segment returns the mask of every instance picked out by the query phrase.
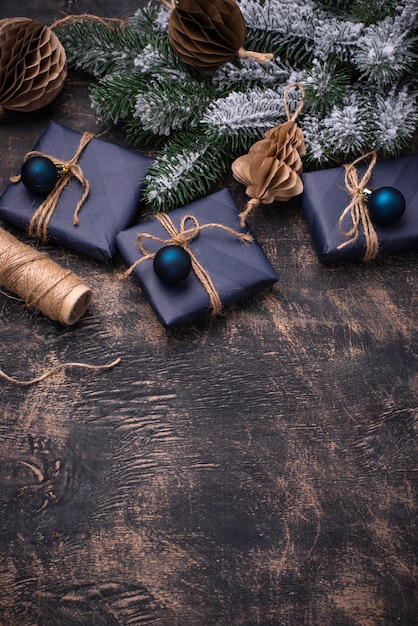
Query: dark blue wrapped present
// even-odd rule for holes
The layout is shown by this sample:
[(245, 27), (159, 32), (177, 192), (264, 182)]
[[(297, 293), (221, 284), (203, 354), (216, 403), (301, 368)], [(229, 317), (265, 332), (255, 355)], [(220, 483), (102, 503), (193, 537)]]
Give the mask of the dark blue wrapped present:
[[(47, 241), (73, 250), (102, 261), (109, 262), (116, 249), (115, 238), (118, 233), (132, 224), (137, 214), (142, 190), (142, 181), (151, 162), (148, 158), (129, 149), (112, 144), (93, 136), (81, 152), (77, 164), (89, 185), (89, 193), (78, 214), (79, 224), (75, 226), (73, 221), (75, 209), (83, 194), (83, 186), (76, 176), (71, 176), (59, 196), (55, 208), (47, 226)], [(27, 232), (33, 216), (46, 197), (28, 191), (22, 182), (9, 184), (0, 198), (0, 218), (18, 229)], [(70, 161), (79, 148), (82, 134), (76, 131), (51, 122), (39, 139), (33, 150), (66, 162)]]
[[(344, 246), (348, 238), (340, 232), (339, 218), (350, 202), (351, 198), (345, 187), (345, 172), (343, 167), (303, 173), (304, 191), (302, 195), (302, 207), (318, 258), (323, 263), (329, 265), (344, 261), (356, 261), (365, 259), (366, 239), (361, 226), (357, 239)], [(377, 236), (379, 247), (379, 256), (418, 250), (418, 153), (379, 161), (373, 167), (367, 187), (373, 190), (390, 185), (403, 193), (406, 203), (406, 209), (401, 219), (389, 225), (373, 223)], [(367, 163), (358, 166), (358, 177), (360, 181), (367, 168)], [(343, 230), (348, 231), (351, 225), (348, 215), (343, 222)]]
[[(264, 253), (247, 229), (241, 228), (238, 209), (228, 190), (222, 190), (174, 211), (165, 216), (159, 216), (122, 232), (117, 237), (117, 245), (125, 261), (131, 266), (142, 260), (132, 271), (158, 318), (165, 327), (172, 328), (189, 323), (211, 312), (214, 307), (207, 289), (194, 270), (178, 285), (169, 285), (162, 281), (154, 271), (153, 257), (163, 247), (171, 243), (173, 228), (179, 234), (182, 230), (182, 223), (187, 231), (196, 230), (196, 234), (187, 243), (187, 248), (193, 255), (209, 279), (223, 307), (254, 294), (278, 281), (277, 275)], [(139, 233), (142, 249), (137, 246)], [(163, 222), (170, 219), (170, 225), (166, 227)]]

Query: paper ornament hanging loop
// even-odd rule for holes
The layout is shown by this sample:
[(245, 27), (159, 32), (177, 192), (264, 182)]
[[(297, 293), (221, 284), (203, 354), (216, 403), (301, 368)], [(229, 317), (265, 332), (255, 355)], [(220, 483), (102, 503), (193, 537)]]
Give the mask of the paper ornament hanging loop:
[[(239, 157), (233, 162), (231, 167), (234, 178), (239, 182), (246, 185), (246, 193), (251, 199), (240, 216), (242, 226), (244, 226), (246, 218), (253, 209), (260, 204), (270, 204), (276, 201), (285, 201), (302, 193), (303, 189), (303, 183), (301, 178), (302, 166), (301, 156), (305, 153), (305, 145), (302, 130), (296, 125), (296, 119), (303, 107), (305, 94), (303, 87), (300, 83), (293, 83), (285, 87), (283, 97), (287, 121), (269, 130), (264, 134), (264, 138), (252, 145), (247, 154)], [(296, 87), (301, 91), (301, 99), (293, 114), (291, 114), (288, 99), (289, 91)]]
[(243, 50), (246, 28), (245, 21), (239, 6), (235, 0), (180, 0), (176, 3), (172, 2), (163, 2), (172, 9), (169, 21), (168, 30), (169, 41), (176, 53), (182, 61), (191, 66), (203, 69), (212, 69), (234, 60), (237, 56), (243, 58), (251, 56), (261, 62), (272, 59), (273, 55), (269, 53), (260, 53)]
[(65, 51), (57, 36), (50, 28), (32, 20), (21, 17), (0, 19), (0, 75), (2, 79), (0, 86), (0, 105), (5, 109), (27, 112), (35, 111), (49, 104), (58, 94), (61, 89), (67, 74), (67, 65)]

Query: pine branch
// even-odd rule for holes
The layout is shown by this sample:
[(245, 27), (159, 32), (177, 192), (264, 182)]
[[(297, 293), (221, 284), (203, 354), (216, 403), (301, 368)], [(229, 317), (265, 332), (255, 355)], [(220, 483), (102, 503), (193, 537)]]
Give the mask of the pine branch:
[(147, 6), (139, 8), (133, 16), (128, 20), (127, 25), (141, 35), (147, 35), (150, 33), (160, 33), (166, 30), (170, 11), (163, 5), (158, 3), (154, 4), (149, 3)]
[(232, 148), (235, 152), (242, 144), (242, 137), (254, 139), (258, 138), (268, 129), (284, 120), (283, 89), (279, 92), (271, 89), (263, 90), (257, 87), (245, 92), (233, 92), (223, 98), (219, 98), (210, 103), (202, 117), (201, 123), (205, 130), (206, 134), (212, 138), (216, 136), (228, 137)]
[(348, 13), (349, 17), (354, 21), (361, 22), (368, 26), (372, 24), (375, 24), (383, 20), (387, 17), (395, 15), (398, 4), (397, 0), (354, 0), (351, 4)]
[(302, 2), (283, 3), (278, 0), (268, 0), (261, 5), (255, 0), (240, 0), (240, 7), (247, 25), (247, 32), (245, 46), (252, 49), (272, 52), (276, 56), (283, 58), (300, 68), (312, 60), (314, 48), (314, 32), (321, 22), (316, 10), (312, 1)]
[(353, 57), (353, 61), (363, 77), (376, 84), (380, 89), (386, 85), (397, 83), (403, 75), (407, 74), (412, 68), (414, 57), (412, 49), (417, 41), (417, 36), (409, 37), (409, 33), (398, 29), (395, 21), (388, 17), (382, 23), (368, 27), (359, 41)]
[(316, 59), (308, 70), (304, 72), (301, 79), (305, 87), (307, 105), (305, 109), (309, 109), (312, 113), (324, 116), (330, 112), (332, 108), (342, 102), (348, 94), (350, 88), (351, 72), (350, 68), (346, 65), (342, 66), (334, 62), (322, 62)]
[(125, 129), (128, 141), (136, 146), (148, 144), (155, 147), (160, 146), (173, 134), (192, 129), (198, 127), (202, 116), (202, 112), (213, 99), (215, 91), (208, 83), (188, 80), (184, 85), (180, 82), (161, 82), (155, 81), (146, 84), (142, 91), (135, 95), (131, 117), (125, 125)]
[(146, 88), (146, 83), (140, 73), (134, 71), (105, 76), (97, 84), (90, 87), (90, 94), (93, 110), (100, 119), (117, 123), (122, 120), (127, 120), (131, 118), (133, 114), (137, 93)]
[(273, 88), (279, 84), (287, 82), (292, 69), (290, 65), (282, 62), (277, 58), (263, 64), (261, 64), (253, 58), (245, 58), (236, 63), (227, 63), (212, 72), (209, 78), (214, 86), (218, 89), (222, 89), (226, 92), (243, 90), (257, 86), (263, 88), (271, 86)]
[(349, 11), (353, 0), (319, 0), (318, 4), (325, 9), (333, 13), (341, 16), (346, 15)]
[(84, 71), (96, 77), (102, 76), (111, 72), (124, 70), (132, 65), (132, 61), (137, 51), (143, 48), (143, 43), (138, 33), (128, 27), (111, 29), (102, 23), (91, 20), (85, 20), (57, 29), (57, 34), (66, 51), (68, 65), (74, 69)]
[(364, 29), (364, 25), (360, 23), (356, 23), (333, 17), (327, 17), (327, 19), (321, 20), (315, 29), (314, 41), (313, 64), (317, 60), (328, 62), (337, 62), (347, 64), (352, 63), (352, 57)]
[[(195, 94), (203, 90), (208, 94), (205, 99), (210, 98), (209, 89), (204, 83), (193, 80), (191, 76), (186, 73), (184, 65), (175, 55), (167, 40), (159, 33), (148, 33), (146, 40), (150, 42), (132, 58), (131, 64), (132, 68), (128, 71), (110, 73), (100, 80), (97, 85), (91, 88), (92, 105), (97, 115), (103, 119), (115, 122), (134, 118), (132, 128), (137, 127), (138, 139), (142, 140), (153, 135), (168, 134), (163, 131), (150, 132), (150, 128), (141, 122), (141, 107), (147, 109), (146, 98), (154, 111), (163, 113), (167, 110), (161, 106), (161, 102), (168, 103), (177, 101), (176, 89), (184, 92), (184, 101), (186, 94), (191, 98), (196, 98)], [(139, 132), (139, 125), (144, 130), (143, 137)]]
[(201, 113), (214, 98), (215, 91), (209, 84), (189, 79), (185, 84), (176, 81), (170, 82), (162, 82), (155, 80), (148, 85), (148, 89), (137, 95), (133, 113), (133, 117), (139, 120), (144, 130), (156, 135), (170, 136), (174, 131), (191, 129), (200, 121)]
[(169, 142), (159, 154), (149, 169), (144, 184), (144, 196), (146, 201), (159, 211), (169, 211), (179, 206), (183, 206), (200, 196), (207, 194), (213, 184), (217, 182), (224, 172), (226, 165), (226, 157), (222, 150), (201, 140), (199, 136), (192, 134), (183, 134), (182, 137)]
[(252, 59), (235, 60), (215, 70), (203, 71), (184, 65), (171, 47), (167, 33), (170, 11), (158, 3), (139, 9), (124, 27), (112, 30), (94, 21), (84, 21), (58, 30), (70, 66), (90, 73), (99, 79), (90, 89), (93, 110), (102, 119), (122, 123), (129, 143), (156, 149), (156, 156), (146, 181), (146, 198), (160, 210), (170, 210), (205, 193), (228, 171), (233, 160), (242, 154), (270, 128), (284, 121), (283, 86), (297, 80), (305, 86), (306, 98), (297, 122), (304, 134), (307, 152), (303, 159), (305, 169), (340, 164), (374, 147), (389, 156), (395, 154), (410, 141), (417, 128), (418, 52), (418, 0), (262, 0), (238, 0), (247, 25), (245, 49), (275, 53), (274, 61), (261, 65)]
[(372, 144), (385, 155), (389, 156), (393, 156), (399, 153), (403, 148), (409, 144), (415, 132), (418, 116), (418, 100), (417, 93), (413, 98), (404, 87), (397, 93), (395, 88), (392, 88), (387, 97), (377, 94), (374, 100), (369, 103), (370, 116), (369, 119), (369, 131)]
[(330, 114), (323, 121), (323, 142), (328, 145), (332, 152), (338, 156), (338, 160), (345, 161), (357, 155), (367, 151), (370, 145), (367, 139), (367, 114), (364, 105), (364, 101), (354, 93), (346, 99), (341, 107), (334, 107)]

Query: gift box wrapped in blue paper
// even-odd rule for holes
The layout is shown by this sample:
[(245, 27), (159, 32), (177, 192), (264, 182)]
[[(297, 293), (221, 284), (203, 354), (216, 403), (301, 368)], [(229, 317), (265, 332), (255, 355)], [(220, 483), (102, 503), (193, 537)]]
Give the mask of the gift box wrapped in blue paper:
[[(129, 149), (115, 145), (87, 133), (80, 133), (51, 121), (28, 156), (32, 159), (43, 155), (65, 166), (57, 165), (57, 184), (51, 192), (36, 190), (38, 172), (33, 166), (31, 171), (33, 186), (25, 186), (19, 175), (6, 188), (0, 199), (0, 218), (11, 225), (49, 243), (65, 247), (108, 263), (116, 250), (116, 235), (133, 223), (137, 214), (142, 191), (141, 183), (152, 160)], [(45, 168), (40, 175), (46, 176)]]
[[(187, 324), (211, 312), (216, 314), (220, 309), (270, 286), (278, 281), (278, 276), (261, 248), (247, 229), (240, 226), (238, 209), (228, 190), (224, 189), (167, 214), (157, 214), (153, 219), (121, 232), (117, 237), (117, 245), (124, 259), (130, 267), (127, 273), (133, 273), (160, 322), (168, 329)], [(189, 270), (184, 252), (191, 258), (191, 270)]]
[[(418, 153), (395, 158), (379, 160), (373, 165), (367, 185), (368, 192), (390, 187), (403, 193), (406, 208), (400, 218), (386, 224), (375, 220), (372, 215), (368, 226), (360, 219), (356, 230), (356, 216), (348, 212), (340, 219), (352, 200), (346, 184), (346, 170), (342, 167), (332, 168), (320, 171), (308, 172), (302, 175), (304, 186), (302, 197), (302, 207), (318, 258), (322, 262), (328, 265), (346, 261), (367, 260), (370, 235), (369, 225), (373, 231), (372, 235), (377, 237), (374, 245), (376, 254), (369, 254), (369, 260), (377, 255), (385, 255), (418, 250)], [(366, 161), (358, 164), (358, 179), (360, 182), (368, 168)], [(393, 191), (388, 194), (393, 195)]]

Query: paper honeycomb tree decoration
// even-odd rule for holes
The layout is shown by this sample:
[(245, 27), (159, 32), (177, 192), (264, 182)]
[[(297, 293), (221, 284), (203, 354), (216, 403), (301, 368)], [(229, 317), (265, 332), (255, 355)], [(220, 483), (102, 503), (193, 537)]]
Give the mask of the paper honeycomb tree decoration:
[(262, 62), (272, 58), (272, 54), (263, 54), (244, 50), (242, 47), (244, 42), (246, 29), (245, 21), (237, 2), (233, 0), (179, 0), (177, 4), (172, 0), (170, 4), (166, 3), (172, 10), (168, 27), (168, 34), (171, 45), (181, 60), (192, 67), (208, 69), (215, 68), (233, 60), (238, 56), (243, 57), (251, 56)]
[[(302, 86), (298, 83), (293, 83), (286, 87), (284, 94), (285, 109), (288, 117), (287, 121), (269, 130), (264, 134), (264, 138), (252, 145), (247, 154), (239, 157), (233, 162), (231, 167), (234, 178), (239, 182), (246, 185), (246, 193), (251, 199), (244, 210), (240, 215), (242, 226), (253, 208), (259, 204), (270, 204), (276, 201), (285, 201), (302, 193), (303, 189), (303, 183), (301, 178), (302, 166), (301, 156), (305, 151), (305, 145), (302, 131), (297, 125), (295, 120), (303, 106), (304, 91)], [(287, 99), (288, 91), (295, 86), (301, 90), (302, 96), (301, 102), (294, 113), (290, 115)]]
[(57, 36), (50, 28), (32, 20), (21, 17), (0, 19), (0, 105), (5, 109), (27, 112), (37, 110), (50, 103), (58, 94), (61, 89), (67, 74), (67, 67), (65, 51)]

